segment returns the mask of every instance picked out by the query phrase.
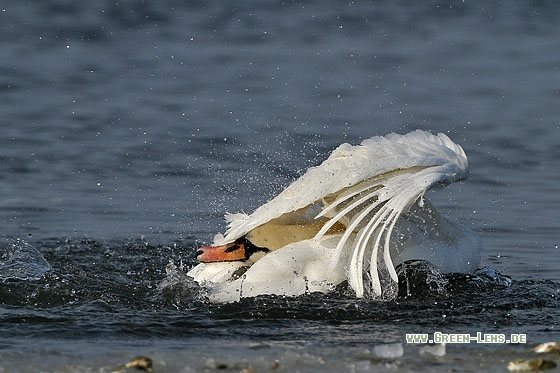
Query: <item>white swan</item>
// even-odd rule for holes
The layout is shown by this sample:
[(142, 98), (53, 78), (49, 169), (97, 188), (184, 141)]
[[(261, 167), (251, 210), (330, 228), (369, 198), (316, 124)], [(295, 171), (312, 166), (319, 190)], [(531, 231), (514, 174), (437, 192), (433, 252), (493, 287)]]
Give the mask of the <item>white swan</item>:
[(390, 298), (394, 296), (397, 277), (395, 266), (409, 259), (421, 259), (429, 261), (444, 273), (457, 272), (467, 273), (475, 270), (480, 260), (481, 241), (473, 232), (458, 224), (445, 219), (423, 198), (426, 191), (436, 185), (443, 185), (466, 178), (468, 169), (468, 162), (463, 149), (441, 133), (435, 136), (428, 132), (419, 130), (403, 135), (395, 134), (367, 139), (357, 146), (342, 144), (319, 166), (311, 168), (276, 197), (250, 214), (227, 214), (228, 228), (225, 235), (216, 235), (213, 246), (202, 247), (197, 254), (201, 262), (187, 273), (197, 282), (207, 288), (210, 299), (217, 302), (228, 302), (263, 294), (294, 296), (316, 291), (327, 293), (346, 280), (359, 298), (367, 292), (377, 297)]

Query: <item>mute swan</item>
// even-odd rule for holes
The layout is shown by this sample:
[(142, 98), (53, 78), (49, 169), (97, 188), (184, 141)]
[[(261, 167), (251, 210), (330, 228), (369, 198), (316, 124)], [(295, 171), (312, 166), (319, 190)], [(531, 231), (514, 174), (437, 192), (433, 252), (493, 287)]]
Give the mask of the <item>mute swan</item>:
[(392, 133), (384, 137), (373, 137), (356, 146), (342, 144), (319, 166), (311, 168), (276, 197), (250, 214), (225, 214), (228, 227), (225, 235), (216, 235), (213, 246), (201, 247), (196, 254), (200, 263), (187, 273), (198, 283), (207, 288), (209, 298), (216, 302), (228, 302), (263, 294), (294, 296), (316, 291), (326, 293), (346, 280), (359, 299), (369, 293), (375, 297), (390, 298), (395, 295), (395, 284), (399, 281), (394, 267), (407, 260), (418, 259), (427, 260), (444, 273), (458, 272), (467, 273), (475, 270), (480, 260), (481, 241), (472, 231), (442, 217), (424, 197), (425, 191), (437, 185), (445, 185), (467, 177), (468, 161), (463, 149), (441, 133), (436, 136), (428, 132), (418, 130), (404, 135)]

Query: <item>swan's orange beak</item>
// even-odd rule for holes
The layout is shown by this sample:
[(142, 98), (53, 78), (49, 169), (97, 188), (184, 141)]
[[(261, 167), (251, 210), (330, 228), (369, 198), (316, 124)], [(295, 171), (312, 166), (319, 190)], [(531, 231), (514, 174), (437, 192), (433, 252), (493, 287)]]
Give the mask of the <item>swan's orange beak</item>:
[(228, 244), (220, 246), (206, 246), (198, 249), (197, 253), (197, 259), (201, 262), (213, 262), (236, 261), (244, 261), (248, 258), (246, 258), (245, 244), (233, 242)]

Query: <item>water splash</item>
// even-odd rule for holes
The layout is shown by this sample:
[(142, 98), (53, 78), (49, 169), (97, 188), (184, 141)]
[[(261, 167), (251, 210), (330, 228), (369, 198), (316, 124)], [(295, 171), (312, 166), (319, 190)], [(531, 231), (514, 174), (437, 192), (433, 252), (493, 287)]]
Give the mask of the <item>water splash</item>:
[(9, 240), (7, 246), (0, 248), (0, 282), (5, 282), (9, 280), (39, 280), (48, 272), (52, 270), (51, 266), (38, 250), (30, 244), (20, 239)]
[(152, 300), (158, 302), (163, 300), (165, 303), (172, 304), (177, 308), (181, 308), (185, 302), (188, 302), (202, 298), (204, 295), (197, 283), (193, 281), (193, 279), (186, 275), (185, 265), (181, 260), (177, 266), (173, 260), (170, 259), (165, 269), (166, 275), (158, 284), (156, 295)]
[(511, 286), (512, 282), (511, 278), (498, 272), (494, 269), (489, 267), (480, 268), (471, 274), (454, 273), (446, 274), (441, 273), (437, 268), (427, 261), (421, 260), (410, 260), (399, 265), (396, 269), (399, 277), (398, 292), (399, 297), (404, 298), (415, 298), (429, 296), (449, 296), (455, 293), (459, 293), (463, 290), (476, 289), (481, 290), (485, 288), (498, 287), (507, 287)]
[(443, 296), (447, 295), (446, 285), (448, 285), (448, 281), (442, 273), (434, 266), (428, 262), (423, 260), (411, 260), (401, 264), (396, 268), (399, 279), (399, 288), (398, 292), (400, 297), (407, 297), (433, 295), (438, 295)]
[(487, 284), (499, 286), (510, 286), (513, 280), (508, 276), (506, 276), (498, 272), (494, 269), (489, 267), (485, 267), (477, 270), (473, 276), (472, 275), (471, 281), (477, 281), (483, 284)]

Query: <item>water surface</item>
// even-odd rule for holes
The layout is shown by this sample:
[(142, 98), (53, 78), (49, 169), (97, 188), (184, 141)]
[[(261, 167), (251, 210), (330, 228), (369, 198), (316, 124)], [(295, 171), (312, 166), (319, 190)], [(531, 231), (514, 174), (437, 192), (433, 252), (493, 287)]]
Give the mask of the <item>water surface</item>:
[[(222, 368), (267, 370), (278, 359), (278, 371), (358, 370), (505, 369), (509, 359), (532, 356), (529, 349), (539, 342), (558, 340), (560, 255), (559, 202), (557, 195), (560, 140), (559, 9), (555, 2), (375, 2), (371, 4), (303, 2), (246, 2), (242, 5), (193, 3), (188, 5), (172, 0), (150, 4), (141, 2), (32, 1), (1, 6), (0, 107), (0, 212), (4, 254), (14, 247), (34, 247), (52, 269), (39, 260), (23, 280), (5, 275), (0, 285), (0, 366), (9, 371), (74, 371), (114, 369), (138, 353), (151, 356), (158, 371), (196, 371)], [(447, 295), (383, 302), (353, 299), (345, 293), (291, 299), (261, 298), (220, 306), (204, 303), (182, 275), (194, 264), (194, 249), (224, 229), (223, 212), (253, 211), (310, 167), (323, 161), (337, 145), (391, 132), (408, 132), (417, 128), (446, 133), (466, 150), (471, 168), (469, 180), (426, 194), (439, 210), (480, 233), (485, 245), (482, 264), (512, 278), (511, 286), (463, 287)], [(427, 358), (403, 340), (406, 332), (527, 333), (527, 345), (448, 345), (445, 357)], [(375, 345), (403, 342), (403, 357), (383, 360), (374, 354)]]

